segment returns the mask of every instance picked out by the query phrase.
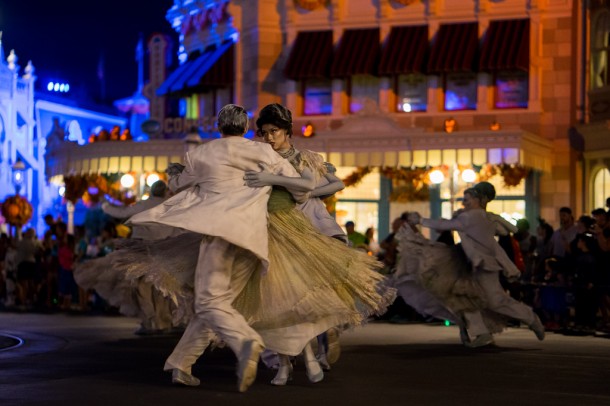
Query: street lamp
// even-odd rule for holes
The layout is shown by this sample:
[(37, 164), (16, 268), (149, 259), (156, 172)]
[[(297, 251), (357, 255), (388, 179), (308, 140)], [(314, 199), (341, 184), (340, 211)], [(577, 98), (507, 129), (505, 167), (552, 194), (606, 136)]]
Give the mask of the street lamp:
[(18, 158), (11, 167), (12, 171), (12, 179), (15, 190), (17, 195), (18, 195), (22, 186), (24, 182), (25, 173), (26, 167), (24, 162), (19, 158)]

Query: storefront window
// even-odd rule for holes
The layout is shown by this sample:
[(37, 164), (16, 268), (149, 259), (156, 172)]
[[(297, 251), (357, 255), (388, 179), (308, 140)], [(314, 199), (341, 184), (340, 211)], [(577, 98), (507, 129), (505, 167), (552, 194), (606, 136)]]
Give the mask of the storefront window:
[[(357, 231), (364, 233), (367, 228), (371, 227), (378, 228), (379, 216), (380, 182), (380, 175), (376, 169), (374, 171), (364, 176), (357, 185), (347, 187), (342, 191), (336, 194), (338, 201), (335, 207), (335, 214), (337, 223), (342, 226), (348, 221), (354, 221)], [(340, 179), (344, 179), (352, 175), (357, 168), (353, 167), (339, 167), (336, 174)]]
[(610, 171), (607, 169), (602, 169), (597, 172), (594, 178), (593, 191), (593, 208), (605, 208), (605, 203), (607, 198), (610, 197)]
[(594, 89), (608, 85), (608, 59), (610, 26), (610, 13), (607, 9), (599, 11), (594, 18), (594, 21), (591, 36), (591, 88)]
[(499, 109), (518, 108), (527, 108), (528, 104), (528, 73), (521, 71), (505, 71), (496, 73), (495, 88), (496, 95), (495, 98), (495, 108)]
[(379, 88), (380, 82), (379, 78), (369, 75), (356, 75), (351, 77), (350, 84), (350, 112), (355, 113), (363, 109), (366, 103), (371, 102), (378, 106), (379, 100)]
[(425, 112), (427, 108), (427, 93), (428, 89), (426, 76), (419, 74), (412, 74), (408, 75), (399, 75), (397, 78), (397, 87), (396, 91), (397, 97), (397, 111), (402, 112)]
[(303, 82), (304, 115), (330, 115), (332, 112), (332, 89), (331, 80), (318, 79), (320, 80), (309, 80)]
[[(525, 217), (525, 179), (519, 185), (512, 187), (505, 186), (503, 177), (496, 175), (486, 180), (493, 184), (496, 190), (496, 199), (488, 204), (487, 210), (501, 215), (514, 223), (519, 219)], [(453, 212), (463, 207), (462, 202), (464, 190), (474, 185), (474, 183), (467, 183), (462, 180), (459, 171), (453, 175), (453, 187), (450, 179), (446, 179), (440, 184), (441, 210), (441, 216), (444, 218), (451, 218)], [(453, 199), (453, 207), (450, 205)]]
[(445, 98), (444, 107), (446, 111), (467, 110), (476, 110), (477, 98), (477, 77), (475, 73), (465, 73), (450, 73), (446, 75), (445, 86)]

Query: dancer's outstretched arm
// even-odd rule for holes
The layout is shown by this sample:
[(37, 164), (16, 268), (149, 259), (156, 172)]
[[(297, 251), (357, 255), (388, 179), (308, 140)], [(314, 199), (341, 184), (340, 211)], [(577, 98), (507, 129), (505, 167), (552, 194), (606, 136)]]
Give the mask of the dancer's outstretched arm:
[(253, 187), (274, 186), (283, 186), (291, 192), (311, 192), (315, 187), (315, 178), (313, 172), (307, 168), (303, 170), (300, 177), (289, 177), (281, 175), (276, 175), (269, 172), (265, 166), (261, 164), (262, 171), (258, 172), (254, 171), (246, 171), (244, 177), (247, 186)]

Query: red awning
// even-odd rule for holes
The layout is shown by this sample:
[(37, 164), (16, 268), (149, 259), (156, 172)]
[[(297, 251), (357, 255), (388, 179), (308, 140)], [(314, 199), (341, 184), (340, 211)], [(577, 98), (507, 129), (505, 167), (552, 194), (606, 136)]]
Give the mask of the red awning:
[(428, 38), (428, 26), (400, 26), (398, 27), (392, 27), (390, 34), (382, 51), (379, 72), (380, 75), (392, 75), (416, 73), (426, 73), (425, 59), (429, 45)]
[(307, 31), (305, 32), (299, 32), (295, 41), (284, 69), (285, 76), (293, 80), (299, 80), (317, 78), (329, 78), (329, 70), (333, 52), (333, 35), (332, 31)]
[(471, 72), (476, 71), (477, 66), (475, 63), (479, 44), (478, 35), (478, 23), (442, 24), (434, 39), (428, 64), (428, 73), (463, 72)]
[(491, 72), (501, 70), (518, 70), (529, 71), (529, 58), (530, 24), (528, 19), (520, 19), (518, 20), (509, 20), (491, 21), (483, 42), (479, 66), (481, 71)]
[(336, 77), (338, 78), (361, 74), (367, 74), (376, 75), (380, 51), (380, 36), (378, 27), (370, 29), (361, 29), (345, 30), (334, 56), (330, 72), (331, 77)]

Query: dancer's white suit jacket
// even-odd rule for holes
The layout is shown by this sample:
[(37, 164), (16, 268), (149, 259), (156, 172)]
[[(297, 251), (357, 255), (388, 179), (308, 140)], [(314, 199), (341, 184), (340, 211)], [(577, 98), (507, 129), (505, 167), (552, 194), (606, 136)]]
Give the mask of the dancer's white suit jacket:
[[(183, 173), (169, 178), (169, 187), (178, 193), (158, 206), (133, 216), (128, 223), (136, 225), (145, 225), (158, 224), (171, 226), (206, 235), (219, 237), (233, 244), (249, 250), (262, 260), (264, 269), (268, 268), (267, 202), (271, 191), (271, 186), (253, 188), (246, 185), (244, 178), (245, 171), (261, 171), (261, 163), (273, 174), (291, 177), (300, 177), (298, 173), (290, 163), (278, 155), (269, 144), (252, 141), (236, 135), (211, 141), (201, 145), (186, 154)], [(299, 202), (307, 198), (307, 194), (293, 193)]]
[(513, 227), (510, 231), (517, 229), (504, 220), (497, 219), (498, 216), (481, 209), (474, 209), (461, 212), (457, 217), (450, 220), (444, 219), (422, 219), (422, 226), (438, 230), (454, 230), (458, 232), (464, 252), (472, 264), (473, 268), (486, 271), (503, 271), (507, 277), (521, 275), (519, 270), (494, 238), (496, 234), (506, 234), (508, 226)]

